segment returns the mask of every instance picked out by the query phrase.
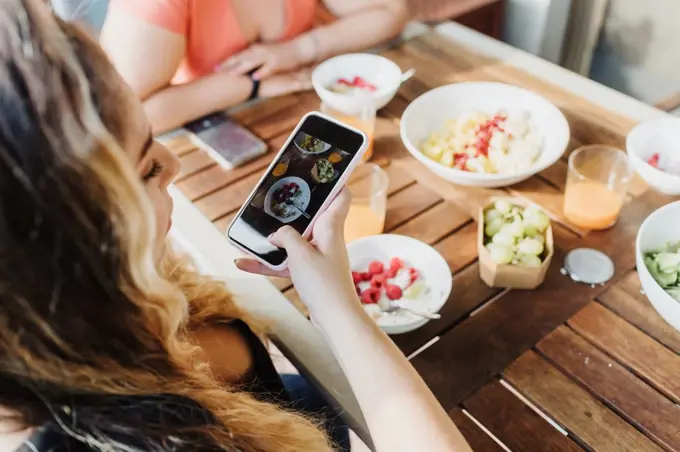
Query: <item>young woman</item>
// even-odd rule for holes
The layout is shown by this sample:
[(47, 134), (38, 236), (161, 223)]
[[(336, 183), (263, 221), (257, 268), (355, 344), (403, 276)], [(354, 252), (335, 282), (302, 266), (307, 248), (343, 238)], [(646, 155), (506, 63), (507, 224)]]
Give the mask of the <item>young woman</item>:
[(398, 34), (405, 24), (407, 13), (405, 0), (324, 0), (324, 4), (339, 18), (335, 23), (312, 30), (317, 0), (111, 0), (108, 14), (100, 40), (119, 72), (144, 102), (145, 109), (155, 132), (163, 132), (214, 111), (234, 106), (256, 96), (270, 97), (311, 88), (310, 70), (304, 68), (331, 56), (370, 47)]
[[(165, 244), (173, 205), (166, 189), (180, 167), (174, 155), (151, 138), (150, 125), (137, 98), (119, 77), (97, 45), (84, 34), (53, 17), (41, 0), (5, 0), (0, 3), (0, 317), (0, 451), (215, 451), (266, 452), (330, 451), (335, 447), (315, 417), (298, 414), (252, 328), (263, 332), (235, 306), (222, 283), (200, 276), (171, 255)], [(379, 451), (469, 451), (456, 428), (399, 351), (363, 312), (352, 285), (341, 231), (349, 203), (346, 193), (320, 218), (314, 230), (314, 247), (289, 228), (281, 229), (271, 240), (290, 253), (290, 273), (314, 320), (335, 349), (358, 398)], [(244, 270), (265, 273), (259, 265), (247, 259), (237, 263)]]

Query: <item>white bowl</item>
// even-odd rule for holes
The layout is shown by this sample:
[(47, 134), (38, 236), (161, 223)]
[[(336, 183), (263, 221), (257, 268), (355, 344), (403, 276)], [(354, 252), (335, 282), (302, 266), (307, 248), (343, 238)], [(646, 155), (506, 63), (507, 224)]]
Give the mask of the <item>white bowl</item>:
[[(372, 54), (347, 54), (334, 57), (321, 63), (312, 73), (312, 83), (315, 90), (323, 102), (335, 109), (348, 114), (356, 114), (368, 103), (377, 110), (385, 106), (395, 95), (399, 87), (402, 73), (398, 65), (385, 57)], [(376, 92), (367, 92), (361, 96), (354, 96), (331, 92), (329, 88), (340, 78), (352, 78), (355, 76), (359, 76), (378, 87)]]
[(680, 231), (676, 228), (680, 221), (680, 200), (666, 205), (658, 209), (645, 219), (638, 232), (636, 240), (636, 261), (638, 273), (643, 291), (654, 308), (670, 325), (680, 332), (680, 303), (670, 296), (654, 279), (644, 263), (644, 253), (660, 249), (670, 243), (680, 241)]
[[(665, 194), (672, 195), (680, 195), (680, 177), (660, 170), (648, 164), (647, 160), (655, 153), (659, 153), (662, 167), (669, 160), (673, 154), (680, 154), (680, 118), (668, 117), (641, 123), (633, 128), (627, 137), (626, 144), (628, 155), (634, 169), (650, 186)], [(674, 158), (680, 159), (680, 156)]]
[[(530, 91), (516, 86), (492, 82), (466, 82), (447, 85), (432, 90), (420, 96), (407, 107), (401, 118), (401, 138), (409, 152), (436, 174), (449, 181), (460, 185), (486, 187), (501, 187), (511, 185), (522, 181), (554, 164), (564, 153), (569, 143), (570, 133), (568, 122), (560, 110), (546, 99)], [(507, 174), (488, 174), (474, 173), (451, 168), (434, 161), (422, 154), (419, 148), (432, 132), (439, 130), (444, 126), (446, 120), (464, 115), (471, 110), (478, 110), (491, 114), (501, 109), (510, 111), (525, 110), (531, 115), (530, 121), (534, 123), (543, 139), (543, 149), (538, 159), (530, 169), (522, 172)]]
[[(358, 239), (348, 244), (348, 250), (351, 266), (354, 271), (365, 271), (371, 262), (377, 260), (387, 264), (394, 257), (399, 257), (408, 265), (418, 269), (423, 280), (429, 289), (428, 294), (416, 300), (403, 301), (402, 304), (410, 304), (415, 309), (432, 313), (438, 312), (447, 300), (451, 292), (453, 281), (451, 271), (446, 261), (435, 249), (424, 243), (410, 237), (390, 234), (384, 234)], [(377, 323), (383, 331), (389, 334), (399, 334), (412, 331), (426, 324), (429, 320), (402, 311), (397, 315), (383, 315), (377, 319)]]

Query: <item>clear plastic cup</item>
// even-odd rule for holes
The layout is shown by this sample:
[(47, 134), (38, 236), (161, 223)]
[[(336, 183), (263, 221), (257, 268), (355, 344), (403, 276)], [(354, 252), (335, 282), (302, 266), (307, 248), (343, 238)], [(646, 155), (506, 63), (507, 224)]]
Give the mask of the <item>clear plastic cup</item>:
[(633, 175), (632, 167), (625, 152), (613, 147), (601, 145), (592, 145), (579, 148), (570, 155), (564, 201), (564, 216), (569, 222), (578, 227), (588, 230), (599, 230), (606, 229), (614, 225), (617, 220), (625, 199), (626, 193)]
[(376, 111), (374, 107), (367, 105), (359, 108), (357, 114), (347, 114), (331, 107), (325, 103), (321, 103), (320, 108), (321, 112), (339, 121), (362, 131), (368, 136), (368, 147), (362, 161), (368, 161), (373, 153), (373, 144), (375, 131), (376, 117)]
[(382, 233), (384, 228), (389, 180), (385, 171), (377, 165), (372, 163), (365, 163), (358, 166), (349, 179), (347, 186), (352, 195), (352, 201), (345, 225), (345, 239), (348, 243), (357, 239)]

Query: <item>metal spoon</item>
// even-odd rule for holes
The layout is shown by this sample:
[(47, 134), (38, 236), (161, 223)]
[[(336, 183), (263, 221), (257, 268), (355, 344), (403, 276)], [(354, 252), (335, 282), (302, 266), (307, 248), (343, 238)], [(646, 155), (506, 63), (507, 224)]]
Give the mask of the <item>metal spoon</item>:
[(415, 315), (425, 318), (433, 320), (437, 320), (441, 318), (441, 315), (437, 313), (429, 313), (420, 311), (405, 307), (401, 305), (394, 304), (390, 304), (389, 306), (383, 309), (383, 313), (393, 313), (398, 311), (403, 310), (410, 312)]
[(400, 84), (405, 82), (412, 77), (415, 73), (416, 72), (414, 68), (411, 68), (402, 74), (400, 80)]

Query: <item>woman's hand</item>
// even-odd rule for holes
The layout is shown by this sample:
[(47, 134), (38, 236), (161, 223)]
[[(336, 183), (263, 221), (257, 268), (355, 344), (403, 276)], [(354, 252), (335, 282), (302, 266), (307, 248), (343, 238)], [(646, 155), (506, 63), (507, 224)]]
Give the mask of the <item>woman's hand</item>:
[(335, 303), (339, 300), (356, 301), (356, 306), (360, 306), (351, 277), (351, 272), (344, 237), (344, 223), (349, 209), (351, 197), (347, 189), (343, 189), (327, 210), (319, 216), (313, 227), (313, 238), (310, 243), (290, 226), (285, 226), (277, 231), (270, 239), (271, 243), (286, 250), (288, 254), (288, 270), (277, 272), (272, 270), (255, 260), (245, 258), (236, 260), (236, 266), (241, 270), (266, 276), (291, 277), (298, 293), (309, 309), (313, 318), (318, 310), (326, 308), (331, 298)]
[(309, 63), (308, 59), (300, 45), (295, 41), (272, 44), (255, 44), (240, 52), (228, 58), (219, 68), (233, 75), (244, 75), (255, 69), (257, 69), (252, 76), (255, 79), (261, 80), (278, 73), (288, 72)]
[(312, 89), (311, 74), (311, 69), (303, 69), (298, 71), (284, 74), (275, 75), (266, 79), (261, 82), (259, 93), (260, 97), (275, 97), (283, 95)]

